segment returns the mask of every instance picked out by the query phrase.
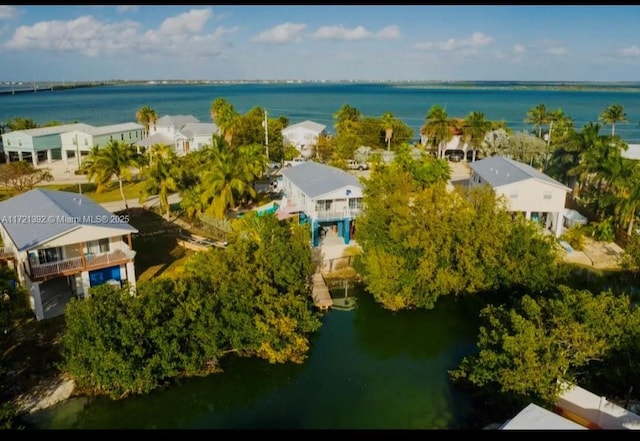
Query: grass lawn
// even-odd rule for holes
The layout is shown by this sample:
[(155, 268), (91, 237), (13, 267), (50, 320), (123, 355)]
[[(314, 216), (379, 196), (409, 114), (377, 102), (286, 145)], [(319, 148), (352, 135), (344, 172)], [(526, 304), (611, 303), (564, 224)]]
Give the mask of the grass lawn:
[[(100, 193), (97, 193), (95, 184), (91, 183), (85, 183), (81, 184), (82, 189), (82, 193), (86, 195), (93, 200), (98, 203), (118, 201), (122, 199), (120, 192), (118, 183), (114, 181)], [(143, 181), (136, 182), (123, 184), (123, 190), (127, 199), (135, 199), (139, 198), (143, 190)], [(52, 184), (39, 186), (39, 188), (72, 192), (77, 193), (79, 189), (77, 184)]]
[[(138, 283), (160, 276), (176, 276), (180, 274), (184, 264), (194, 252), (178, 245), (177, 239), (184, 230), (175, 224), (167, 221), (159, 215), (153, 212), (140, 209), (132, 209), (130, 224), (139, 230), (140, 234), (134, 236), (132, 245), (136, 253), (135, 261), (136, 277)], [(157, 234), (149, 235), (152, 231)]]

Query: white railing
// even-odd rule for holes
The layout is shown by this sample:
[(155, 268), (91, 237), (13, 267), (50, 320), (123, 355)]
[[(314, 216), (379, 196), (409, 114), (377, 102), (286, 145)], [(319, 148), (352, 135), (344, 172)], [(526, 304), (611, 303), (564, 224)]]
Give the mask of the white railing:
[(12, 248), (8, 247), (0, 247), (0, 258), (13, 257), (14, 255)]
[(89, 255), (82, 257), (76, 257), (43, 264), (33, 265), (31, 269), (31, 274), (32, 278), (38, 278), (75, 271), (81, 271), (90, 268), (94, 268), (133, 259), (135, 252), (131, 251), (116, 250), (112, 252)]
[(316, 218), (320, 220), (335, 219), (350, 218), (354, 218), (360, 213), (360, 209), (347, 209), (349, 210), (344, 210), (316, 211)]

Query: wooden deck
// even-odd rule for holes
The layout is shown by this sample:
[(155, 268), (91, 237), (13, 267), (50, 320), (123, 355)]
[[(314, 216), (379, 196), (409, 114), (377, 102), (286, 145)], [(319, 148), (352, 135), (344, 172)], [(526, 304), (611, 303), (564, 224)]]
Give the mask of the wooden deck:
[(321, 310), (327, 310), (333, 306), (333, 301), (330, 295), (328, 287), (325, 281), (323, 276), (320, 272), (316, 272), (313, 276), (312, 297), (315, 306)]

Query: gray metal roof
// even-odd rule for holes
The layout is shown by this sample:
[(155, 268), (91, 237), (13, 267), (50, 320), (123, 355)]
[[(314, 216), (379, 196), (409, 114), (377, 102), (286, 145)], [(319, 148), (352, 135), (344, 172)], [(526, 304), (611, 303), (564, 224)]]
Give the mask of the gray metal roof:
[(82, 123), (74, 123), (72, 124), (67, 124), (54, 126), (44, 127), (35, 128), (15, 131), (14, 133), (20, 132), (33, 137), (44, 136), (55, 134), (59, 134), (75, 130), (86, 130), (87, 128), (92, 126)]
[(305, 128), (311, 131), (317, 132), (319, 134), (326, 129), (326, 125), (314, 122), (310, 120), (306, 120), (289, 126), (282, 130), (285, 132), (285, 133), (299, 128)]
[(358, 178), (338, 168), (329, 166), (313, 161), (307, 161), (303, 163), (281, 170), (281, 174), (288, 179), (310, 198), (314, 198), (330, 192), (338, 190), (346, 186), (356, 186), (362, 188)]
[(184, 135), (185, 137), (190, 138), (203, 135), (210, 136), (219, 132), (219, 129), (217, 125), (213, 123), (197, 123), (191, 122), (186, 124), (180, 129), (180, 133)]
[(169, 127), (173, 127), (179, 129), (188, 123), (196, 123), (200, 121), (197, 118), (191, 115), (164, 115), (156, 121), (156, 126)]
[(628, 159), (639, 160), (640, 160), (640, 144), (628, 144), (628, 149), (626, 150), (622, 150), (621, 152), (621, 156)]
[[(113, 214), (84, 195), (68, 192), (36, 188), (7, 200), (0, 202), (0, 221), (19, 251), (25, 250), (81, 227), (89, 225), (112, 228), (122, 230), (122, 234), (139, 232), (138, 230), (127, 223), (113, 222)], [(2, 222), (4, 216), (14, 216), (15, 221)], [(65, 222), (64, 219), (77, 218), (78, 222)], [(24, 219), (34, 215), (33, 222), (28, 222)], [(99, 219), (105, 219), (109, 222), (91, 222)]]
[(570, 191), (570, 188), (528, 165), (502, 156), (493, 156), (469, 164), (470, 168), (476, 172), (483, 180), (487, 182), (494, 188), (531, 179), (535, 179)]

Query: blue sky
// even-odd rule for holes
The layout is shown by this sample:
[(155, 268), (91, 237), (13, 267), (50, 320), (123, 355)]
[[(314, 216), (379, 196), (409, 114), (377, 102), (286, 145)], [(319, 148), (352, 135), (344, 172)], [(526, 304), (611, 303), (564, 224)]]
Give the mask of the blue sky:
[(433, 6), (328, 6), (215, 5), (173, 6), (40, 6), (0, 5), (0, 81), (72, 81), (113, 79), (258, 80), (508, 80), (531, 81), (640, 81), (640, 6)]

